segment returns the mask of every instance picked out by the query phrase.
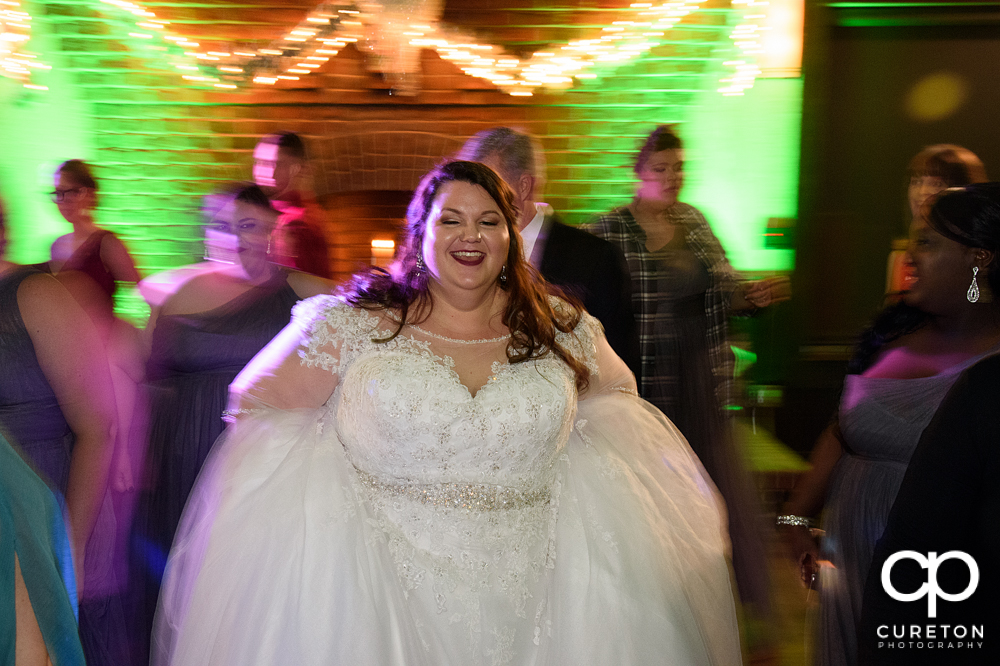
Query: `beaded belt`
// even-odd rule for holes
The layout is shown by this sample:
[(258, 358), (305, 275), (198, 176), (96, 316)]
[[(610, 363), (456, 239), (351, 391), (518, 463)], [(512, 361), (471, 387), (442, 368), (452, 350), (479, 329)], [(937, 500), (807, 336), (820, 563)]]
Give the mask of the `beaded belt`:
[(367, 473), (357, 469), (358, 477), (362, 484), (371, 490), (398, 497), (402, 497), (437, 507), (469, 509), (479, 511), (491, 511), (507, 509), (518, 509), (549, 503), (551, 493), (548, 489), (525, 491), (498, 485), (463, 483), (399, 484), (386, 483)]

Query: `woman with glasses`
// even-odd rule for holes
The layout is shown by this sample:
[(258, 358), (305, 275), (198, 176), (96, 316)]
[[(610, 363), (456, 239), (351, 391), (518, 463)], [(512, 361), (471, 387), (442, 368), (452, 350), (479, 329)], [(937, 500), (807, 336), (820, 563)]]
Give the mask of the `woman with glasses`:
[[(73, 227), (73, 231), (58, 238), (51, 247), (50, 268), (70, 289), (92, 316), (97, 315), (105, 325), (110, 321), (117, 282), (138, 282), (139, 275), (132, 258), (120, 239), (111, 232), (97, 226), (94, 220), (98, 186), (89, 166), (83, 160), (67, 160), (59, 166), (54, 176), (55, 188), (51, 195), (61, 214)], [(90, 281), (80, 281), (84, 277)]]
[(96, 326), (108, 360), (114, 389), (114, 402), (118, 418), (109, 490), (87, 554), (88, 565), (82, 580), (81, 615), (84, 626), (84, 648), (90, 664), (116, 664), (122, 661), (124, 617), (118, 598), (126, 571), (124, 561), (126, 529), (122, 527), (130, 517), (135, 499), (132, 460), (140, 456), (129, 436), (136, 409), (137, 388), (142, 379), (142, 355), (138, 332), (132, 325), (114, 316), (114, 298), (118, 283), (136, 283), (140, 277), (133, 260), (122, 241), (113, 233), (96, 225), (95, 214), (98, 198), (98, 184), (89, 165), (77, 158), (61, 163), (54, 175), (54, 189), (50, 195), (63, 218), (72, 225), (72, 232), (59, 237), (52, 245), (49, 269), (70, 293)]
[[(115, 405), (110, 372), (104, 346), (92, 321), (61, 282), (35, 267), (18, 265), (1, 259), (6, 240), (2, 213), (0, 209), (0, 432), (18, 447), (19, 453), (65, 503), (77, 583), (69, 588), (74, 600), (79, 590), (88, 601), (80, 607), (80, 637), (86, 646), (88, 664), (115, 663), (96, 656), (108, 642), (108, 612), (94, 616), (82, 573), (92, 568), (92, 560), (112, 458), (115, 424)], [(29, 533), (0, 525), (0, 552), (11, 538), (22, 558), (33, 543)], [(9, 500), (34, 513), (44, 510), (28, 488), (7, 489)], [(30, 599), (35, 611), (47, 615), (66, 599), (49, 598), (52, 589)], [(0, 448), (0, 486), (11, 484), (15, 466)], [(15, 562), (0, 554), (0, 588), (11, 581)], [(9, 589), (0, 591), (0, 626), (9, 616)], [(2, 522), (11, 521), (11, 510), (0, 497), (0, 513), (10, 513)], [(61, 661), (53, 654), (54, 663), (79, 663), (83, 661)], [(61, 643), (78, 642), (67, 635)], [(0, 628), (0, 639), (10, 636)]]
[(206, 232), (206, 257), (217, 262), (217, 269), (201, 272), (184, 283), (155, 310), (146, 329), (152, 343), (147, 373), (151, 407), (145, 476), (133, 528), (130, 557), (133, 573), (129, 580), (139, 585), (136, 614), (138, 651), (132, 663), (148, 663), (148, 644), (164, 563), (184, 506), (205, 459), (224, 427), (222, 415), (227, 403), (229, 385), (248, 362), (289, 323), (293, 305), (302, 298), (331, 291), (332, 282), (286, 268), (272, 261), (272, 233), (279, 215), (260, 188), (248, 183), (207, 198), (205, 212), (211, 216)]

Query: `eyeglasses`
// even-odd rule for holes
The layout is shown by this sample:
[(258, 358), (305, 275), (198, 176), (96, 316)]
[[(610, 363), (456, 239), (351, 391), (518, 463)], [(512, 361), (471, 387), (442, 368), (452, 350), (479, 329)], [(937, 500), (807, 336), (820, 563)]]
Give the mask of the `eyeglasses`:
[(85, 187), (77, 187), (61, 190), (55, 190), (50, 193), (50, 196), (53, 202), (58, 203), (62, 202), (66, 197), (68, 195), (76, 193), (86, 189)]

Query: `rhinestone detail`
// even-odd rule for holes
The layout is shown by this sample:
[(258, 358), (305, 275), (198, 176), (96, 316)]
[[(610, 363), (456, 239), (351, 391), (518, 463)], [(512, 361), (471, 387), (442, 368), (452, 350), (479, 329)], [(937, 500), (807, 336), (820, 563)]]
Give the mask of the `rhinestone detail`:
[(980, 297), (980, 290), (977, 281), (977, 275), (979, 271), (979, 267), (973, 267), (973, 278), (970, 286), (967, 292), (967, 300), (971, 303), (977, 303)]
[(472, 339), (474, 340), (452, 338), (438, 334), (422, 328), (416, 325), (407, 323), (407, 327), (424, 335), (451, 343), (475, 345), (476, 344), (498, 343), (510, 339), (510, 334), (488, 339)]
[(359, 481), (368, 489), (375, 492), (408, 499), (436, 507), (473, 510), (481, 512), (523, 508), (547, 504), (550, 500), (550, 490), (546, 488), (532, 491), (523, 491), (510, 487), (487, 484), (457, 483), (415, 484), (394, 484), (382, 482), (372, 475), (357, 469)]

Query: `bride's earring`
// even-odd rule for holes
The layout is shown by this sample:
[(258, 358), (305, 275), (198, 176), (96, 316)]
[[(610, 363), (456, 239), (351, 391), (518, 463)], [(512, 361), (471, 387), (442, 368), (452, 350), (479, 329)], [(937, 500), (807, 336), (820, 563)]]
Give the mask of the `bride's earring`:
[(504, 265), (499, 276), (499, 281), (501, 286), (506, 286), (507, 282), (506, 265)]
[(422, 253), (418, 255), (416, 261), (416, 269), (418, 274), (422, 274), (426, 272), (426, 266), (423, 258)]
[(967, 292), (967, 300), (971, 303), (977, 303), (980, 297), (980, 290), (977, 281), (977, 275), (979, 271), (979, 267), (973, 267), (973, 276), (971, 284)]

